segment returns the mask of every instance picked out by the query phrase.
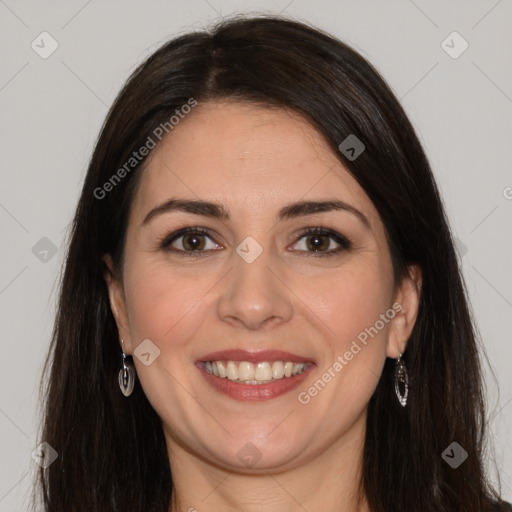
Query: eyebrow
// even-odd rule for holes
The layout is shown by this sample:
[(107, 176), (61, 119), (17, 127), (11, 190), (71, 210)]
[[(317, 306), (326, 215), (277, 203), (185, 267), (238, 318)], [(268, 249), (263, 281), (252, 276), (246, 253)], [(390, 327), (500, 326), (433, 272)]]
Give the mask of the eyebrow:
[[(158, 216), (175, 211), (180, 211), (197, 215), (224, 220), (230, 220), (230, 215), (223, 205), (202, 200), (187, 200), (171, 198), (151, 210), (142, 221), (142, 225), (146, 225), (153, 219)], [(320, 213), (339, 210), (349, 212), (358, 218), (367, 229), (371, 229), (370, 223), (366, 216), (360, 211), (351, 205), (339, 200), (329, 200), (325, 201), (301, 201), (287, 205), (280, 209), (278, 213), (278, 218), (280, 221)]]

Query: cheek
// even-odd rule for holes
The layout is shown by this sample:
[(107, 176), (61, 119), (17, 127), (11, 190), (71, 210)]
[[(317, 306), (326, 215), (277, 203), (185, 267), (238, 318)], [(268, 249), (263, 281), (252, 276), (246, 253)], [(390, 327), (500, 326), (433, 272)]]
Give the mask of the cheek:
[(307, 304), (322, 320), (329, 329), (329, 333), (323, 338), (323, 351), (325, 355), (320, 362), (316, 379), (311, 382), (311, 386), (300, 390), (299, 401), (312, 416), (324, 419), (320, 428), (325, 436), (339, 435), (340, 430), (346, 429), (361, 414), (374, 391), (379, 379), (385, 359), (386, 343), (390, 322), (394, 312), (389, 302), (390, 292), (386, 275), (375, 266), (371, 272), (368, 268), (337, 273), (336, 278), (310, 287), (308, 291), (310, 299)]
[(174, 417), (184, 418), (186, 428), (190, 429), (189, 419), (197, 416), (197, 402), (178, 384), (187, 382), (191, 362), (187, 357), (189, 353), (187, 349), (200, 327), (208, 306), (205, 294), (212, 285), (206, 286), (204, 280), (186, 279), (162, 264), (140, 266), (140, 271), (133, 265), (133, 274), (138, 276), (136, 280), (128, 281), (132, 285), (127, 285), (127, 309), (130, 320), (130, 332), (135, 350), (142, 341), (148, 339), (158, 348), (159, 354), (148, 366), (134, 357), (137, 375), (146, 396), (161, 418), (169, 420)]
[(321, 380), (329, 381), (326, 392), (319, 393), (324, 397), (313, 406), (319, 408), (318, 414), (331, 414), (323, 409), (330, 404), (339, 404), (332, 410), (344, 409), (348, 415), (355, 417), (369, 399), (375, 388), (385, 360), (387, 338), (391, 319), (394, 315), (390, 302), (392, 282), (387, 271), (374, 261), (370, 263), (367, 258), (364, 263), (338, 272), (320, 286), (311, 286), (309, 292), (310, 299), (308, 306), (318, 314), (329, 328), (324, 347), (326, 356), (321, 362), (319, 376)]
[(329, 329), (333, 345), (341, 349), (365, 329), (374, 325), (390, 306), (390, 286), (386, 274), (376, 266), (372, 268), (364, 267), (344, 270), (331, 274), (329, 278), (318, 280), (307, 285), (306, 295), (308, 307), (320, 317)]
[(185, 284), (183, 279), (177, 272), (173, 272), (163, 264), (156, 265), (144, 264), (134, 268), (133, 274), (138, 276), (137, 280), (131, 281), (132, 285), (128, 286), (127, 301), (128, 313), (135, 346), (146, 338), (151, 339), (160, 349), (163, 355), (170, 352), (169, 348), (185, 343), (188, 338), (186, 331), (192, 329), (194, 322), (190, 321), (203, 307), (204, 297), (208, 287), (204, 280), (192, 279), (187, 279)]

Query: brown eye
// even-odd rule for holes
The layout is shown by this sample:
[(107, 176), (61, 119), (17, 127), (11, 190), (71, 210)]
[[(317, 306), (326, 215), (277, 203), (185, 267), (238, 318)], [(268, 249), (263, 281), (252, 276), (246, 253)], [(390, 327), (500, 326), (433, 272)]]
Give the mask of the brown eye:
[(351, 248), (351, 242), (344, 236), (334, 231), (323, 228), (310, 228), (302, 233), (294, 245), (297, 246), (296, 251), (314, 255), (316, 253), (320, 256), (330, 256), (342, 252)]
[(211, 235), (208, 231), (201, 228), (191, 228), (193, 227), (179, 230), (166, 237), (159, 244), (159, 246), (162, 250), (172, 252), (183, 255), (201, 255), (206, 254), (211, 250), (215, 250), (222, 247), (214, 241)]
[(329, 238), (324, 235), (310, 235), (306, 237), (306, 246), (313, 251), (325, 251), (329, 246)]
[(182, 242), (183, 246), (187, 251), (200, 250), (204, 249), (205, 243), (203, 235), (199, 234), (187, 234), (182, 237)]

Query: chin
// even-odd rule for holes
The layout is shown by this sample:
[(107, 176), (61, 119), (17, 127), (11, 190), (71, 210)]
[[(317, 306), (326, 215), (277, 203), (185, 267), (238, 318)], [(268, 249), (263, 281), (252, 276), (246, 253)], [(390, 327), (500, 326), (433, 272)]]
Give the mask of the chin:
[[(275, 428), (275, 424), (271, 429), (265, 430), (265, 434), (261, 434), (252, 436), (242, 429), (236, 429), (244, 433), (231, 438), (226, 438), (223, 448), (221, 442), (217, 443), (209, 449), (210, 458), (213, 454), (213, 463), (223, 466), (230, 471), (254, 473), (291, 469), (307, 456), (306, 451), (310, 443), (303, 439), (299, 440), (289, 432), (282, 432), (280, 436), (274, 432), (268, 435)], [(211, 445), (211, 438), (206, 442)]]

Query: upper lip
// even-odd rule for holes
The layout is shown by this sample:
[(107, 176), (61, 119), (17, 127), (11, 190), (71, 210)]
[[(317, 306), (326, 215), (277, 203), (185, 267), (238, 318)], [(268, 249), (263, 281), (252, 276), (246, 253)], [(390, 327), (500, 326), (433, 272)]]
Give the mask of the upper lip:
[(219, 361), (231, 360), (234, 361), (244, 361), (254, 363), (264, 361), (288, 361), (302, 363), (312, 362), (314, 361), (310, 358), (303, 357), (293, 353), (276, 350), (249, 351), (240, 349), (228, 349), (230, 350), (225, 350), (213, 352), (199, 358), (196, 362)]

